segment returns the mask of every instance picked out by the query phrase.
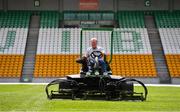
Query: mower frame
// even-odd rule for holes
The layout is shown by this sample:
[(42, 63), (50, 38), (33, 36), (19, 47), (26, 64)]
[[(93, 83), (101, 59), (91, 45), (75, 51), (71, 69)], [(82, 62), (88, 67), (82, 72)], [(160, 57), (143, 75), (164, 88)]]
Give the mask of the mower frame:
[[(45, 89), (46, 94), (48, 99), (71, 99), (73, 100), (78, 99), (82, 99), (86, 100), (87, 99), (92, 99), (99, 100), (97, 99), (110, 100), (136, 100), (145, 101), (147, 98), (148, 91), (145, 85), (140, 81), (135, 79), (129, 78), (119, 77), (121, 76), (108, 75), (106, 76), (101, 74), (97, 75), (92, 75), (88, 76), (84, 75), (83, 78), (81, 74), (77, 74), (79, 75), (68, 75), (65, 77), (54, 80), (47, 85)], [(81, 30), (81, 35), (80, 42), (81, 40), (80, 47), (80, 58), (82, 58), (82, 32), (87, 30), (94, 31), (111, 31), (111, 48), (110, 59), (108, 62), (109, 65), (112, 61), (113, 49), (113, 29), (91, 29), (87, 28)], [(136, 92), (134, 89), (134, 84), (138, 84), (143, 87), (143, 92)], [(57, 85), (59, 89), (55, 90), (51, 90), (50, 87), (54, 85)]]

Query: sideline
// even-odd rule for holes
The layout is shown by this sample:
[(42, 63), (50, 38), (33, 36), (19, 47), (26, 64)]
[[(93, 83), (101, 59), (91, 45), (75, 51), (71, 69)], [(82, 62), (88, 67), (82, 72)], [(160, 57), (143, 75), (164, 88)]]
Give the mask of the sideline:
[[(0, 85), (46, 85), (49, 83), (0, 83)], [(171, 84), (144, 84), (147, 86), (153, 86), (157, 87), (155, 86), (160, 87), (180, 87), (180, 83), (179, 85)], [(134, 84), (135, 86), (139, 86), (139, 84)]]

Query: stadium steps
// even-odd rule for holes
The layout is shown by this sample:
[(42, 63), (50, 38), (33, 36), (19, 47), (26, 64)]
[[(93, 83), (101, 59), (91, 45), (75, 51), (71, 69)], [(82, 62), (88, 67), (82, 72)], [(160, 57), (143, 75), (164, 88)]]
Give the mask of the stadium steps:
[(161, 83), (171, 83), (171, 77), (170, 77), (166, 61), (163, 50), (162, 45), (158, 31), (158, 30), (155, 25), (155, 22), (153, 16), (145, 16), (145, 24), (148, 31), (149, 38), (151, 45), (152, 51), (154, 58), (156, 68), (157, 72), (160, 82)]
[(23, 67), (22, 74), (20, 81), (23, 82), (27, 82), (32, 81), (33, 73), (34, 71), (35, 59), (37, 48), (38, 39), (39, 31), (39, 25), (40, 17), (38, 16), (32, 16), (31, 19), (30, 26), (27, 39), (26, 49), (25, 54)]

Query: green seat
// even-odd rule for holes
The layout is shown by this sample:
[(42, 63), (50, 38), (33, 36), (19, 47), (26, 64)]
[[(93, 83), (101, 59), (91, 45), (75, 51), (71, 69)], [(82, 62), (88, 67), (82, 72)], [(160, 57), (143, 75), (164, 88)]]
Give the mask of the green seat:
[(57, 28), (59, 25), (60, 20), (60, 16), (59, 12), (53, 11), (44, 11), (40, 12), (40, 27), (45, 28)]
[(157, 11), (154, 13), (155, 17), (156, 24), (158, 28), (179, 28), (180, 26), (180, 18), (179, 20), (180, 16), (180, 11), (169, 12), (167, 11)]
[(140, 11), (120, 11), (119, 10), (118, 15), (119, 26), (123, 28), (143, 28), (145, 27), (144, 18), (144, 13)]
[(0, 12), (0, 19), (1, 17), (0, 22), (1, 23), (0, 26), (2, 28), (12, 28), (10, 27), (19, 28), (25, 28), (29, 26), (29, 23), (31, 12), (25, 11), (10, 11), (6, 12)]
[(15, 40), (16, 36), (16, 32), (14, 31), (8, 31), (6, 39), (5, 44), (4, 46), (0, 46), (0, 52), (4, 52), (5, 49), (10, 49), (8, 48), (13, 47)]
[(62, 31), (62, 35), (61, 44), (61, 51), (64, 52), (70, 52), (70, 47), (71, 35), (70, 37), (71, 32), (69, 31)]

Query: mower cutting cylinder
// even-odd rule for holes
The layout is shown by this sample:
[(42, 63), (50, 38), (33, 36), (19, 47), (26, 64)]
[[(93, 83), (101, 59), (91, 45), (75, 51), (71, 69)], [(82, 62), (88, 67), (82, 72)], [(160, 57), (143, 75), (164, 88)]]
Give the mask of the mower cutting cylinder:
[[(112, 76), (108, 77), (99, 76), (91, 77), (85, 77), (83, 78), (78, 75), (77, 76), (73, 75), (74, 76), (67, 76), (66, 79), (60, 79), (53, 81), (47, 85), (46, 89), (47, 97), (50, 99), (58, 98), (63, 99), (69, 98), (73, 99), (73, 100), (78, 98), (81, 99), (96, 99), (115, 100), (139, 100), (143, 101), (146, 100), (147, 94), (147, 89), (145, 85), (141, 82), (137, 80), (133, 79), (127, 79), (120, 77), (116, 77)], [(134, 82), (139, 83), (144, 89), (144, 93), (142, 92), (137, 93), (139, 92), (134, 91), (134, 86), (133, 84)], [(49, 86), (51, 86), (52, 85), (58, 85), (59, 87), (59, 89), (55, 91), (53, 89), (49, 95)]]

